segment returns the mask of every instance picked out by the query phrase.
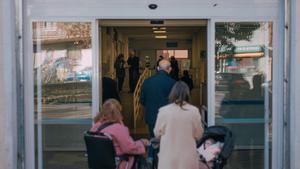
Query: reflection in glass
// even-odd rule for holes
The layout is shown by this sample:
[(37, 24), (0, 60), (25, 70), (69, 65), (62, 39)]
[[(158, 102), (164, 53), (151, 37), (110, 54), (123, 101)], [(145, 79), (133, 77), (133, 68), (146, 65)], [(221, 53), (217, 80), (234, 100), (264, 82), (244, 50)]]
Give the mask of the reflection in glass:
[[(75, 161), (78, 163), (74, 167), (79, 169), (82, 164), (82, 168), (86, 168), (85, 157), (78, 158), (75, 154), (67, 152), (70, 150), (84, 150), (84, 144), (82, 138), (82, 134), (84, 130), (88, 129), (91, 124), (91, 112), (92, 96), (91, 92), (92, 86), (92, 61), (91, 38), (91, 24), (78, 22), (33, 22), (33, 53), (35, 104), (36, 137), (37, 159), (38, 163), (37, 168), (41, 169), (54, 168), (60, 168), (60, 166), (72, 167)], [(70, 158), (69, 164), (60, 160)]]
[[(266, 129), (271, 130), (270, 104), (272, 96), (271, 89), (272, 78), (271, 74), (272, 66), (272, 23), (258, 22), (244, 22), (240, 23), (234, 22), (227, 22), (223, 23), (216, 23), (215, 42), (215, 108), (216, 125), (224, 125), (230, 128), (236, 136), (236, 151), (234, 152), (232, 162), (228, 165), (235, 168), (261, 168), (268, 167), (265, 162), (268, 160), (269, 141), (269, 133)], [(247, 157), (247, 160), (242, 158)]]

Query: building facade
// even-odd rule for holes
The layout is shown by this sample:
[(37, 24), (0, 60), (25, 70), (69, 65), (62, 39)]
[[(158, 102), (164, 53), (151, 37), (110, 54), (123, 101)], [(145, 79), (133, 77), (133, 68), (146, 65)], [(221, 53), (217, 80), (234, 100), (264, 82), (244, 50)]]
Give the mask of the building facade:
[[(300, 118), (300, 66), (300, 58), (299, 53), (300, 41), (300, 4), (299, 0), (253, 0), (249, 1), (233, 0), (228, 1), (218, 0), (209, 1), (201, 0), (172, 0), (161, 1), (155, 0), (138, 1), (132, 0), (122, 1), (118, 0), (104, 1), (92, 0), (88, 1), (78, 0), (34, 0), (18, 1), (0, 0), (0, 73), (1, 77), (0, 98), (0, 169), (42, 169), (46, 165), (48, 156), (44, 151), (52, 151), (61, 150), (59, 146), (65, 146), (64, 151), (79, 151), (81, 146), (76, 144), (76, 138), (70, 142), (75, 144), (69, 149), (66, 145), (57, 143), (64, 140), (51, 140), (58, 130), (70, 127), (75, 128), (80, 131), (87, 128), (91, 123), (91, 117), (99, 111), (101, 72), (101, 63), (104, 57), (100, 45), (104, 42), (102, 33), (104, 20), (199, 20), (203, 22), (207, 32), (207, 97), (208, 119), (209, 125), (220, 124), (228, 125), (236, 132), (238, 151), (249, 150), (246, 156), (252, 153), (251, 157), (260, 150), (262, 168), (282, 169), (297, 169), (300, 165), (298, 152), (300, 151), (300, 126), (298, 122)], [(222, 115), (230, 106), (223, 108), (219, 96), (225, 93), (214, 87), (220, 73), (240, 73), (244, 71), (250, 77), (253, 67), (246, 65), (250, 62), (265, 75), (265, 79), (261, 84), (264, 88), (262, 109), (263, 114), (256, 116), (247, 116), (247, 112), (241, 113), (237, 116), (228, 114)], [(51, 99), (60, 100), (60, 96), (44, 97), (45, 89), (49, 89), (59, 82), (70, 84), (75, 78), (77, 88), (86, 88), (77, 99), (90, 100), (90, 104), (83, 102), (78, 108), (89, 113), (82, 115), (90, 118), (77, 119), (73, 122), (66, 119), (53, 120), (44, 118), (50, 116), (60, 117), (60, 114), (53, 114), (50, 103)], [(68, 63), (83, 61), (78, 55), (85, 55), (84, 67), (74, 66), (70, 68), (76, 74), (69, 74), (65, 66), (56, 65), (54, 60), (46, 59), (51, 54), (55, 58), (63, 55), (70, 56)], [(226, 42), (237, 47), (232, 49), (227, 46), (216, 50), (221, 39), (219, 33), (226, 29), (228, 34)], [(251, 34), (240, 40), (229, 38), (245, 27), (253, 30)], [(57, 32), (59, 27), (68, 27), (75, 32), (79, 26), (79, 37), (74, 37), (66, 32)], [(238, 57), (242, 57), (245, 52), (261, 59), (241, 63)], [(64, 46), (59, 46), (52, 41), (60, 37), (69, 37)], [(52, 68), (43, 66), (45, 62), (57, 66), (54, 72), (56, 80), (51, 79)], [(250, 133), (258, 133), (259, 136), (248, 137), (242, 133), (246, 131)], [(234, 71), (236, 64), (244, 65), (243, 69), (238, 72)], [(78, 43), (82, 43), (81, 47), (69, 48), (70, 43)], [(234, 59), (226, 59), (230, 51), (234, 52)], [(158, 4), (156, 9), (149, 9), (149, 4)], [(72, 39), (80, 38), (80, 41), (72, 41)], [(88, 79), (88, 84), (80, 83)], [(53, 53), (47, 53), (51, 47)], [(46, 75), (45, 71), (51, 72)], [(42, 33), (49, 31), (46, 35)]]

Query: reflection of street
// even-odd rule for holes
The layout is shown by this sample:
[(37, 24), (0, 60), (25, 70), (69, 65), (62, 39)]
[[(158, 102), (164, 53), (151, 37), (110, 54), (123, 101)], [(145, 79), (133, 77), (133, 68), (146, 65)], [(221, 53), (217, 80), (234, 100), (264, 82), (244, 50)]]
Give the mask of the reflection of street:
[(222, 101), (224, 98), (227, 92), (223, 91), (215, 91), (215, 114), (216, 118), (220, 118), (220, 110)]
[(91, 112), (91, 105), (88, 103), (75, 103), (73, 104), (60, 104), (62, 105), (56, 104), (43, 104), (42, 107), (42, 118), (45, 119), (53, 118), (57, 118), (62, 119), (60, 118), (67, 119), (79, 119), (90, 118), (92, 117)]

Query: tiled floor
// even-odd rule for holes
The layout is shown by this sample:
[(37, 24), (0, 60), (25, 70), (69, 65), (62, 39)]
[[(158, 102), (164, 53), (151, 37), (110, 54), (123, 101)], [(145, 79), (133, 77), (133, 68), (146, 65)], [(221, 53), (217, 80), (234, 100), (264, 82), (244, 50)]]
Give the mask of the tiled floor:
[[(44, 169), (87, 169), (87, 159), (84, 152), (45, 152), (44, 155)], [(228, 163), (225, 167), (225, 169), (263, 169), (264, 165), (263, 160), (263, 150), (241, 150), (237, 151), (237, 149), (232, 155), (228, 161)]]

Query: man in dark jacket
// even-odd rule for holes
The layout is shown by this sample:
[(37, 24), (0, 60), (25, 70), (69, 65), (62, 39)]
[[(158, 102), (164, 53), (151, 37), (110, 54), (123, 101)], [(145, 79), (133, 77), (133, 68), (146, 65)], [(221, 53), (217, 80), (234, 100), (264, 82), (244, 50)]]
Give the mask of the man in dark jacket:
[(125, 71), (124, 64), (125, 66), (124, 56), (123, 54), (119, 54), (114, 64), (114, 68), (116, 69), (116, 73), (118, 86), (118, 90), (121, 91), (122, 89), (123, 84), (125, 76)]
[(181, 81), (185, 82), (188, 86), (190, 90), (190, 92), (193, 88), (193, 81), (189, 74), (188, 70), (184, 70), (183, 74), (183, 78), (182, 76)]
[(135, 53), (136, 52), (132, 51), (130, 53), (129, 59), (128, 57), (127, 63), (129, 67), (129, 81), (130, 93), (133, 93), (134, 91), (139, 78), (139, 57), (135, 55)]
[[(148, 126), (149, 130), (150, 137), (153, 138), (154, 136), (153, 130), (155, 125), (156, 120), (159, 108), (168, 104), (168, 97), (171, 90), (176, 81), (167, 75), (171, 72), (171, 65), (169, 61), (167, 60), (161, 60), (159, 63), (159, 71), (153, 76), (145, 80), (142, 86), (141, 93), (140, 101), (143, 106), (144, 106), (145, 110), (145, 120)], [(148, 153), (148, 157), (153, 158), (153, 151), (150, 146)]]
[(170, 73), (170, 78), (171, 76), (174, 80), (178, 81), (179, 79), (179, 69), (178, 62), (173, 55), (172, 57), (171, 55), (170, 61), (171, 67), (172, 69)]

